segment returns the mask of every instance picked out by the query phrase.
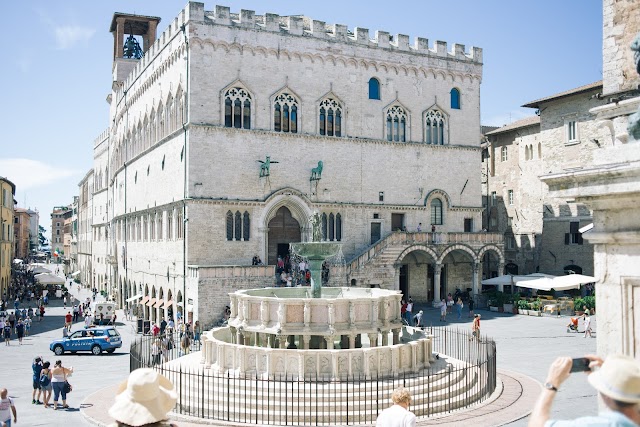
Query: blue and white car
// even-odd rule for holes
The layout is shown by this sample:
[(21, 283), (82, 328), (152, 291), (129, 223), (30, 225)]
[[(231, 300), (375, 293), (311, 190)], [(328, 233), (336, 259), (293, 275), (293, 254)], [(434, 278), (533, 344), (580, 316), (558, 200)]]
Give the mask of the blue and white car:
[(122, 338), (116, 329), (112, 325), (107, 327), (93, 327), (76, 331), (67, 337), (55, 340), (50, 343), (50, 350), (57, 355), (61, 355), (67, 351), (74, 353), (80, 351), (89, 351), (95, 355), (99, 355), (104, 351), (111, 353), (122, 346)]

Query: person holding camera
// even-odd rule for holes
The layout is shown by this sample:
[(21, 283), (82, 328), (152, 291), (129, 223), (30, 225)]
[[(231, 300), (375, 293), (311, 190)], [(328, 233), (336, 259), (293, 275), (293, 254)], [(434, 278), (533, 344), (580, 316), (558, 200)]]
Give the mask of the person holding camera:
[[(559, 357), (550, 366), (544, 388), (532, 412), (529, 427), (536, 427), (607, 426), (632, 427), (640, 425), (640, 362), (626, 355), (611, 355), (604, 360), (596, 355), (588, 355), (583, 358), (573, 359), (566, 357)], [(573, 420), (550, 420), (550, 411), (555, 397), (562, 383), (569, 377), (570, 372), (585, 371), (589, 373), (588, 381), (598, 392), (606, 408), (596, 416), (583, 417)]]

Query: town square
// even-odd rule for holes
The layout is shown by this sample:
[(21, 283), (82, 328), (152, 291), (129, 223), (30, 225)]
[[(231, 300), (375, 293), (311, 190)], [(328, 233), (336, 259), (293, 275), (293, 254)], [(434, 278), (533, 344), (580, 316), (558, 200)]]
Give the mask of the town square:
[(194, 426), (199, 425), (508, 426), (640, 425), (640, 353), (637, 316), (640, 292), (640, 3), (636, 0), (501, 2), (482, 5), (465, 0), (444, 5), (406, 1), (385, 12), (374, 2), (314, 4), (233, 0), (227, 6), (198, 2), (70, 2), (53, 5), (35, 0), (12, 5), (8, 31), (23, 32), (26, 20), (35, 24), (5, 68), (9, 104), (2, 106), (7, 128), (0, 163), (2, 238), (0, 242), (0, 327), (3, 339), (0, 376), (0, 425)]

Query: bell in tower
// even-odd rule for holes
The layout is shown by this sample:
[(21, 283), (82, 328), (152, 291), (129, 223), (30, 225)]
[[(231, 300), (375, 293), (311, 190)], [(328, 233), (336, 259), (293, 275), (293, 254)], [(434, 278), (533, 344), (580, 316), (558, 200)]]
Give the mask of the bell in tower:
[[(110, 28), (110, 32), (114, 35), (114, 40), (113, 61), (114, 59), (113, 75), (114, 83), (119, 83), (124, 81), (128, 75), (152, 44), (155, 42), (157, 33), (157, 26), (160, 21), (159, 17), (146, 16), (121, 13), (114, 13)], [(141, 47), (138, 38), (142, 39), (142, 45)]]

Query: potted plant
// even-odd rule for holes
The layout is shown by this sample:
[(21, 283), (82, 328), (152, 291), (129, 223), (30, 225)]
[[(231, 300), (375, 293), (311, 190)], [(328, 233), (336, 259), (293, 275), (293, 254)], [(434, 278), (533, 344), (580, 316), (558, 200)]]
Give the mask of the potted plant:
[(536, 299), (536, 300), (530, 303), (530, 308), (528, 312), (529, 315), (536, 316), (540, 316), (540, 311), (542, 304), (540, 300), (541, 299)]
[(529, 306), (529, 302), (521, 299), (517, 301), (517, 306), (518, 314), (525, 315), (529, 314), (528, 313)]
[(588, 310), (589, 310), (592, 315), (595, 314), (596, 305), (596, 301), (595, 296), (585, 296), (584, 299), (584, 305), (586, 305)]
[(574, 306), (575, 314), (578, 316), (582, 316), (584, 313), (584, 306), (586, 306), (586, 300), (580, 297), (576, 297), (578, 298), (574, 298)]

